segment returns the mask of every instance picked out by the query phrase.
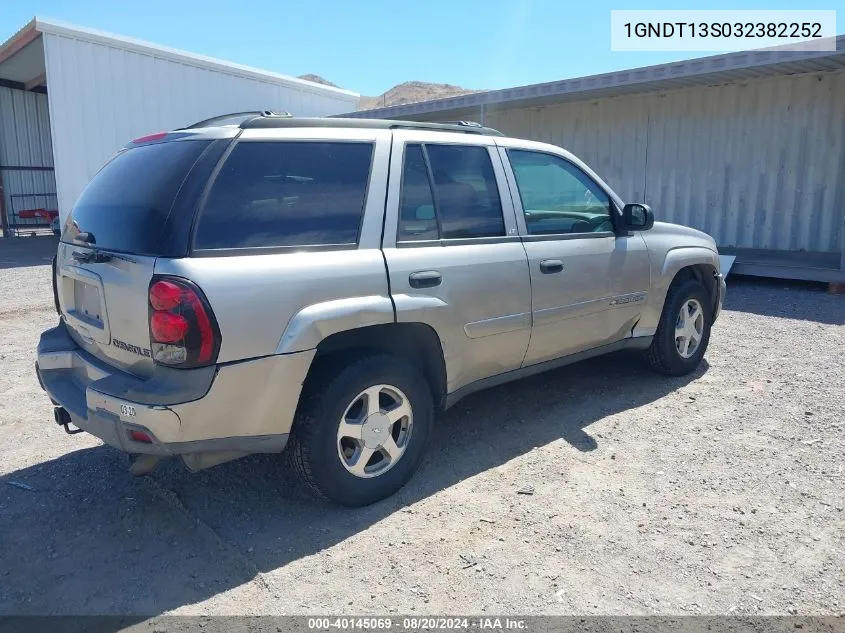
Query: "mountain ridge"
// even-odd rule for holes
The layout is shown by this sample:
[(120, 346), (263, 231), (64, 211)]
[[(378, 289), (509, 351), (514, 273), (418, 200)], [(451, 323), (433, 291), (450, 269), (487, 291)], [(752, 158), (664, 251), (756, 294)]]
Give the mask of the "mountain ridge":
[[(432, 100), (479, 92), (479, 90), (469, 89), (450, 84), (425, 82), (412, 80), (398, 84), (378, 96), (361, 96), (358, 107), (359, 111)], [(329, 86), (340, 87), (317, 74), (310, 73), (298, 76), (298, 78)]]

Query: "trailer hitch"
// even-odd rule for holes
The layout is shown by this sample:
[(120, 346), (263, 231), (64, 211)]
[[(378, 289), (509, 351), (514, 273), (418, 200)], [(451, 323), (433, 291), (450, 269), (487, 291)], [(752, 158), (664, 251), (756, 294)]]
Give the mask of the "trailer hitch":
[(54, 407), (54, 416), (56, 423), (63, 427), (67, 434), (71, 435), (84, 432), (84, 429), (78, 428), (70, 428), (72, 421), (68, 412), (62, 407)]

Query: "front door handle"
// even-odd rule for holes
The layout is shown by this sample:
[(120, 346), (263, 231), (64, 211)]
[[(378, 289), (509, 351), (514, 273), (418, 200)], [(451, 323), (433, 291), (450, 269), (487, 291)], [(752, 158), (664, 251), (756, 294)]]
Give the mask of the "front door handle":
[(562, 272), (564, 268), (562, 260), (551, 259), (540, 261), (540, 269), (542, 273), (546, 274), (550, 274)]
[(422, 271), (411, 273), (409, 276), (409, 282), (412, 288), (428, 288), (440, 285), (442, 277), (439, 271), (431, 270), (427, 271)]

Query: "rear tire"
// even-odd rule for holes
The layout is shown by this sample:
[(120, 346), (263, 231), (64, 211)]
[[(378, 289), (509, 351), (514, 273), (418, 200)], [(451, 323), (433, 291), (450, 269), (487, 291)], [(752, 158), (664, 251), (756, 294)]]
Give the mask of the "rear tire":
[(678, 376), (693, 372), (698, 366), (706, 351), (709, 341), (712, 323), (712, 303), (704, 286), (695, 278), (671, 285), (667, 296), (656, 333), (646, 355), (652, 369), (665, 375)]
[(400, 358), (388, 355), (371, 355), (347, 364), (338, 371), (333, 367), (309, 377), (295, 420), (288, 448), (289, 461), (298, 478), (310, 493), (352, 507), (368, 505), (391, 495), (401, 488), (417, 469), (430, 436), (434, 417), (433, 399), (427, 381), (416, 367)]

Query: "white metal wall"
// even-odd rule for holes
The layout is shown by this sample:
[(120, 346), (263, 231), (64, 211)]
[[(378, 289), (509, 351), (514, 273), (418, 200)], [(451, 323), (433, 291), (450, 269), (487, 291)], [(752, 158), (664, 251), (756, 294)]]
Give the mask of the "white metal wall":
[(801, 251), (836, 252), (842, 250), (845, 215), (845, 73), (835, 72), (778, 77), (739, 83), (539, 107), (486, 112), (485, 123), (508, 134), (553, 143), (567, 148), (590, 164), (626, 201), (645, 201), (652, 206), (657, 218), (696, 227), (713, 235), (719, 246)]
[(341, 113), (355, 108), (357, 97), (339, 93), (335, 96), (323, 91), (294, 86), (268, 78), (264, 79), (180, 61), (164, 52), (160, 55), (123, 46), (52, 33), (44, 33), (47, 81), (60, 211), (64, 218), (87, 183), (109, 157), (133, 138), (190, 124), (203, 119), (229, 112), (270, 109), (287, 111), (300, 116), (321, 116)]
[[(33, 167), (53, 167), (53, 161), (47, 95), (0, 87), (0, 166)], [(10, 196), (31, 193), (56, 193), (53, 171), (2, 170), (4, 205), (8, 215), (13, 207)], [(37, 208), (54, 205), (51, 197), (49, 203), (42, 197), (17, 198), (18, 208)]]

